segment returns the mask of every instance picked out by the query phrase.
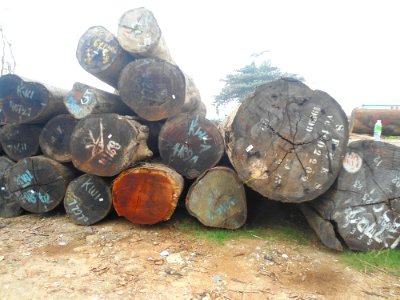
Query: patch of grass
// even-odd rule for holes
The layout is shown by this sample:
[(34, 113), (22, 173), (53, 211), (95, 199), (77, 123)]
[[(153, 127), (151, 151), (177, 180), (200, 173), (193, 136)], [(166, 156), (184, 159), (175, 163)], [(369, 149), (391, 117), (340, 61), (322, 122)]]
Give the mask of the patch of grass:
[(382, 136), (382, 139), (385, 140), (396, 140), (400, 139), (400, 136)]
[(342, 254), (343, 260), (350, 266), (356, 269), (362, 270), (370, 272), (382, 271), (396, 276), (400, 276), (400, 250), (383, 250), (364, 252), (355, 252), (347, 251)]

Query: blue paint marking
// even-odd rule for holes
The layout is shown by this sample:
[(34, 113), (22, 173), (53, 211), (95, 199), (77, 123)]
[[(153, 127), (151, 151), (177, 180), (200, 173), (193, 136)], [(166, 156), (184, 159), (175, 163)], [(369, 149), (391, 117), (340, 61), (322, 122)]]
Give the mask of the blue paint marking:
[(17, 184), (19, 184), (23, 188), (27, 187), (32, 184), (32, 180), (34, 177), (30, 171), (29, 170), (25, 170), (21, 175), (17, 176), (17, 180), (16, 178)]
[(71, 97), (68, 97), (66, 103), (67, 101), (67, 105), (70, 110), (74, 113), (79, 113), (81, 109), (79, 105), (77, 105), (75, 100), (73, 96), (69, 96)]

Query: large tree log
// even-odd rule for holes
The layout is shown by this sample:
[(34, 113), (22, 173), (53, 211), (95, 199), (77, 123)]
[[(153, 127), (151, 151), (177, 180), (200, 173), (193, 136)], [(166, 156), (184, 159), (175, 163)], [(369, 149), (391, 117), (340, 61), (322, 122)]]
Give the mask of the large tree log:
[(22, 209), (18, 201), (15, 200), (11, 195), (9, 191), (8, 184), (8, 178), (9, 170), (15, 163), (6, 157), (4, 156), (0, 156), (0, 217), (4, 218), (15, 217), (21, 214), (23, 210)]
[(77, 171), (73, 168), (62, 164), (44, 156), (36, 156), (23, 159), (18, 162), (10, 169), (8, 179), (8, 185), (13, 201), (18, 201), (22, 208), (33, 213), (44, 213), (52, 210), (58, 206), (63, 200), (68, 183), (77, 175)]
[(102, 26), (93, 26), (88, 29), (81, 37), (78, 43), (76, 54), (79, 63), (85, 70), (99, 79), (115, 88), (118, 86), (118, 80), (121, 70), (130, 62), (134, 59), (130, 54), (121, 48), (116, 37), (110, 32)]
[(357, 108), (352, 111), (350, 119), (350, 132), (362, 134), (368, 134), (373, 135), (374, 131), (374, 127), (377, 120), (382, 120), (382, 135), (389, 135), (400, 136), (400, 110), (392, 109), (367, 109)]
[(237, 175), (233, 170), (225, 167), (215, 167), (202, 174), (191, 186), (187, 195), (185, 203), (188, 211), (191, 215), (195, 217), (203, 224), (207, 226), (231, 229), (237, 229), (244, 225), (247, 217), (247, 208), (246, 197), (244, 188)]
[(8, 124), (1, 127), (0, 137), (0, 141), (4, 150), (8, 157), (15, 161), (17, 161), (26, 157), (33, 156), (40, 152), (39, 139), (40, 133), (41, 135), (42, 125), (15, 124), (17, 125)]
[(104, 219), (110, 212), (112, 208), (112, 201), (110, 185), (103, 178), (93, 175), (85, 174), (71, 181), (68, 185), (64, 199), (64, 206), (68, 215), (73, 221), (75, 223), (79, 225), (92, 225)]
[(302, 205), (307, 219), (325, 245), (336, 250), (341, 250), (341, 241), (352, 250), (363, 251), (386, 248), (400, 248), (400, 148), (383, 142), (360, 140), (349, 144), (347, 153), (343, 163), (343, 167), (336, 182), (329, 191), (317, 199)]
[(100, 176), (114, 176), (138, 161), (152, 156), (152, 152), (148, 148), (146, 142), (148, 138), (149, 130), (147, 126), (143, 125), (136, 121), (131, 117), (114, 114), (99, 114), (95, 115), (91, 115), (79, 121), (72, 133), (70, 147), (73, 163), (76, 168), (87, 173)]
[(189, 179), (193, 179), (197, 177), (206, 170), (215, 166), (221, 158), (224, 152), (224, 145), (223, 139), (216, 125), (205, 118), (198, 115), (192, 116), (185, 114), (180, 114), (178, 116), (168, 119), (161, 129), (159, 137), (159, 148), (161, 157), (163, 162), (173, 168), (179, 173)]
[(91, 114), (108, 113), (115, 113), (123, 115), (136, 115), (127, 105), (125, 105), (122, 101), (119, 95), (109, 93), (82, 83), (75, 82), (72, 89), (64, 100), (64, 103), (70, 114), (74, 116), (77, 119), (81, 119)]
[(163, 221), (169, 220), (175, 210), (184, 186), (184, 181), (182, 176), (172, 169), (164, 165), (155, 163), (143, 163), (136, 167), (122, 172), (115, 180), (112, 189), (113, 204), (115, 209), (119, 216), (122, 216), (133, 223), (138, 224), (154, 224)]
[(323, 193), (332, 185), (340, 170), (345, 152), (348, 139), (348, 126), (347, 117), (337, 102), (327, 94), (317, 90), (313, 91), (301, 82), (289, 78), (279, 80), (262, 85), (241, 104), (234, 117), (230, 118), (231, 122), (226, 124), (225, 140), (227, 153), (241, 180), (250, 187), (264, 196), (274, 200), (296, 203), (312, 200)]
[(117, 37), (121, 47), (133, 55), (141, 57), (150, 57), (162, 59), (174, 63), (172, 59), (168, 48), (157, 21), (152, 12), (143, 7), (130, 10), (124, 13), (120, 19), (119, 22)]
[(37, 82), (25, 81), (17, 75), (11, 74), (0, 76), (0, 123), (7, 124), (5, 123), (18, 124), (24, 123), (35, 124), (43, 124), (53, 117), (53, 116), (67, 112), (63, 102), (64, 97), (67, 93), (67, 91)]
[(70, 141), (73, 130), (78, 121), (71, 115), (67, 114), (63, 114), (55, 117), (46, 123), (41, 132), (39, 138), (39, 143), (43, 154), (57, 161), (62, 162), (70, 162), (72, 159), (70, 148)]
[(183, 112), (187, 112), (195, 110), (200, 104), (200, 95), (192, 80), (183, 73), (177, 66), (161, 60), (151, 59), (139, 59), (128, 64), (122, 72), (119, 81), (119, 90), (122, 100), (135, 112), (141, 117), (150, 121), (155, 121), (168, 118)]

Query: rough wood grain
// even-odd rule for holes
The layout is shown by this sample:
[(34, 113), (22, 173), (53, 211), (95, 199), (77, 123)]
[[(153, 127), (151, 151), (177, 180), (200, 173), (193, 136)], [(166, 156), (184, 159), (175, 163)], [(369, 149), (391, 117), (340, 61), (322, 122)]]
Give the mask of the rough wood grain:
[(241, 180), (250, 187), (264, 196), (277, 201), (297, 203), (314, 199), (323, 193), (332, 185), (340, 170), (345, 152), (348, 139), (348, 126), (347, 117), (337, 102), (327, 94), (317, 90), (313, 91), (304, 84), (296, 80), (288, 78), (268, 83), (261, 86), (243, 102), (237, 111), (235, 116), (230, 118), (231, 123), (226, 122), (225, 135), (226, 151)]
[(374, 129), (375, 124), (377, 120), (382, 120), (382, 134), (389, 136), (400, 136), (400, 110), (396, 109), (367, 109), (357, 108), (352, 111), (350, 118), (350, 132), (362, 134), (366, 134), (373, 135)]
[(9, 170), (15, 163), (11, 160), (5, 156), (0, 156), (0, 218), (6, 218), (15, 217), (21, 214), (23, 211), (19, 203), (15, 199), (11, 197), (8, 186), (8, 178)]
[(115, 179), (112, 189), (113, 204), (115, 209), (119, 216), (122, 216), (133, 223), (138, 224), (153, 224), (170, 219), (176, 207), (184, 186), (184, 181), (182, 176), (172, 169), (164, 165), (156, 163), (143, 163), (136, 167), (123, 172)]
[(244, 225), (247, 217), (247, 205), (244, 187), (237, 175), (233, 170), (225, 167), (215, 167), (203, 173), (191, 186), (185, 200), (186, 207), (189, 213), (196, 218), (203, 224), (207, 226), (214, 227), (232, 229), (237, 229)]

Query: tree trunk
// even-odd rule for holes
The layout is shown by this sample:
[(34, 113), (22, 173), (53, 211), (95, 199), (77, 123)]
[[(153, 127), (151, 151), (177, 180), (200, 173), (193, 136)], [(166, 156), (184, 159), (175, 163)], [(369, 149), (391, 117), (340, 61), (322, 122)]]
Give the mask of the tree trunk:
[(36, 124), (45, 124), (49, 119), (58, 114), (67, 113), (63, 100), (67, 93), (67, 91), (57, 88), (45, 85), (38, 82), (32, 82), (26, 81), (14, 74), (8, 74), (0, 77), (0, 122), (3, 124), (19, 124), (23, 123)]
[(122, 115), (135, 115), (135, 113), (127, 106), (123, 103), (119, 95), (109, 93), (82, 83), (75, 82), (72, 89), (64, 100), (64, 103), (70, 114), (74, 116), (77, 119), (81, 119), (91, 114), (108, 113), (116, 113)]
[(0, 141), (4, 150), (8, 157), (15, 161), (31, 156), (37, 155), (40, 151), (39, 142), (39, 137), (41, 133), (42, 127), (41, 125), (37, 125), (19, 124), (15, 125), (7, 124), (2, 127), (0, 135)]
[(151, 57), (165, 60), (174, 64), (158, 23), (152, 12), (142, 7), (140, 8), (136, 8), (125, 12), (120, 19), (119, 22), (117, 37), (120, 44), (123, 49), (132, 54), (139, 57)]
[(377, 120), (382, 120), (382, 134), (389, 136), (400, 136), (400, 110), (392, 109), (367, 109), (357, 108), (353, 110), (350, 119), (350, 132), (362, 134), (366, 134), (373, 135), (374, 131), (374, 127)]
[(247, 217), (247, 208), (246, 197), (244, 188), (237, 175), (233, 170), (225, 167), (215, 167), (202, 174), (191, 186), (185, 201), (188, 212), (206, 226), (231, 229), (237, 229), (244, 225)]
[(332, 185), (340, 170), (345, 152), (348, 139), (348, 126), (347, 117), (337, 102), (327, 94), (321, 91), (313, 91), (297, 80), (287, 78), (265, 84), (261, 86), (241, 104), (234, 117), (229, 118), (232, 122), (226, 124), (225, 136), (226, 150), (231, 161), (241, 180), (253, 189), (268, 198), (279, 201), (297, 203), (314, 199), (323, 193)]
[[(339, 250), (331, 244), (340, 244), (340, 240), (352, 250), (363, 251), (386, 248), (400, 248), (400, 147), (381, 142), (361, 140), (349, 144), (343, 166), (336, 182), (328, 192), (317, 199), (304, 205), (305, 209), (309, 212), (306, 216), (309, 222), (318, 226), (312, 226), (325, 245), (331, 248)], [(318, 230), (318, 228), (325, 228), (333, 226), (337, 232), (331, 230)]]
[(68, 215), (73, 221), (75, 223), (79, 225), (92, 225), (104, 219), (110, 212), (112, 208), (112, 201), (110, 185), (103, 178), (93, 175), (85, 174), (71, 181), (68, 185), (64, 199), (64, 206)]
[(4, 156), (0, 156), (0, 218), (6, 218), (15, 217), (21, 214), (23, 210), (20, 205), (11, 195), (9, 190), (8, 185), (9, 170), (15, 163), (6, 157)]
[(183, 111), (193, 111), (201, 104), (200, 95), (192, 80), (186, 76), (177, 66), (161, 60), (151, 59), (139, 59), (127, 65), (122, 72), (119, 81), (119, 90), (122, 100), (135, 112), (141, 117), (150, 121), (156, 121), (168, 118), (178, 114)]
[(81, 37), (78, 43), (76, 54), (78, 61), (83, 68), (88, 72), (99, 79), (115, 88), (118, 86), (118, 80), (121, 70), (130, 62), (135, 59), (130, 54), (122, 49), (118, 42), (117, 38), (110, 32), (102, 26), (93, 26), (88, 29)]
[(147, 126), (140, 124), (131, 117), (114, 114), (98, 114), (96, 115), (91, 115), (79, 121), (72, 133), (70, 147), (72, 157), (72, 161), (75, 167), (84, 172), (95, 175), (102, 176), (114, 176), (138, 161), (152, 156), (152, 152), (148, 148), (146, 142), (148, 138), (149, 131)]
[(115, 179), (112, 190), (112, 194), (114, 207), (119, 216), (122, 216), (133, 223), (138, 224), (153, 224), (170, 219), (176, 207), (184, 186), (184, 182), (183, 177), (173, 170), (164, 165), (155, 163), (144, 163), (136, 167), (125, 171)]
[(58, 206), (63, 200), (68, 183), (77, 175), (76, 170), (44, 156), (37, 156), (28, 158), (21, 160), (10, 169), (8, 179), (8, 185), (13, 201), (17, 201), (23, 209), (33, 213), (44, 213), (52, 210)]
[(205, 118), (198, 115), (192, 116), (185, 114), (180, 114), (178, 116), (168, 119), (161, 129), (159, 137), (159, 148), (161, 157), (163, 162), (173, 168), (179, 173), (189, 179), (193, 179), (197, 177), (206, 170), (215, 166), (221, 158), (224, 152), (224, 148), (223, 139), (216, 125)]
[(72, 159), (70, 148), (71, 133), (72, 134), (74, 128), (78, 121), (71, 115), (67, 114), (63, 114), (55, 117), (50, 120), (43, 128), (39, 137), (39, 141), (40, 147), (43, 153), (47, 156), (57, 161), (62, 162), (70, 162)]

